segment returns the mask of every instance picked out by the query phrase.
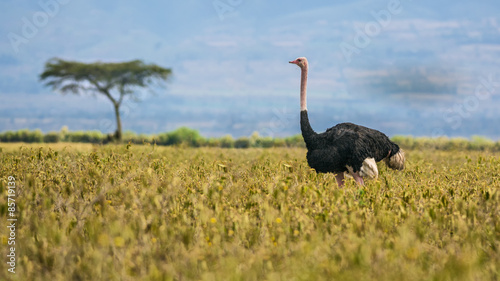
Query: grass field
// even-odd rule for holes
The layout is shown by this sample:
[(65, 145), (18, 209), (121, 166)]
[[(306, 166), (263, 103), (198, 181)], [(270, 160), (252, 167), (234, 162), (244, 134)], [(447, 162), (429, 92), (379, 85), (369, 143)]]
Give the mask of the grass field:
[[(343, 189), (338, 188), (332, 174), (317, 174), (307, 166), (304, 148), (249, 149), (183, 148), (127, 145), (99, 146), (60, 143), (52, 145), (1, 144), (0, 221), (1, 237), (0, 280), (339, 280), (500, 280), (500, 154), (473, 151), (407, 151), (407, 168), (402, 172), (387, 170), (384, 164), (379, 164), (380, 178), (361, 187), (350, 178)], [(14, 177), (16, 186), (15, 231), (15, 274), (8, 271), (9, 237), (8, 176)]]

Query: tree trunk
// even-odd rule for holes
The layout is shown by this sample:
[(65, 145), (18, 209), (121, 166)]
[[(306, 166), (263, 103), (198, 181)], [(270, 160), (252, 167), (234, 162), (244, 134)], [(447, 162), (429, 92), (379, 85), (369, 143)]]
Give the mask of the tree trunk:
[(120, 104), (118, 103), (114, 103), (115, 115), (116, 116), (117, 128), (115, 134), (115, 139), (119, 142), (121, 142), (122, 138), (122, 129), (120, 115), (119, 110)]

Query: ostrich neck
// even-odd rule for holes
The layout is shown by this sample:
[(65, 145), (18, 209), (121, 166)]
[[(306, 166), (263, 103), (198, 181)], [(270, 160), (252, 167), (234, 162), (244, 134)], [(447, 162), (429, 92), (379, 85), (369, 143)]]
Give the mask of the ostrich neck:
[(311, 127), (309, 122), (307, 110), (307, 80), (308, 66), (307, 68), (307, 64), (301, 71), (301, 89), (300, 94), (301, 112), (300, 120), (302, 135), (308, 149), (311, 148), (314, 143), (314, 137), (317, 135)]
[(306, 64), (301, 70), (301, 80), (300, 97), (300, 101), (301, 111), (307, 110), (307, 83), (308, 67)]

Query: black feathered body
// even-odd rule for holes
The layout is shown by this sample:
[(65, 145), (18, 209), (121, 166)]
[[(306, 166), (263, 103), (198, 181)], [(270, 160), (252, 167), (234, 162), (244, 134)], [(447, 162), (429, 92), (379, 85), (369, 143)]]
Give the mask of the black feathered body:
[(398, 145), (392, 142), (386, 135), (379, 131), (362, 126), (350, 123), (340, 123), (323, 133), (318, 134), (313, 131), (310, 125), (308, 118), (307, 109), (301, 112), (301, 131), (308, 150), (307, 154), (307, 158), (309, 166), (319, 172), (325, 173), (329, 172), (336, 173), (341, 173), (347, 171), (347, 166), (351, 166), (354, 173), (360, 171), (363, 161), (368, 158), (374, 158), (376, 162), (380, 161), (388, 156), (390, 157), (398, 153), (400, 149)]

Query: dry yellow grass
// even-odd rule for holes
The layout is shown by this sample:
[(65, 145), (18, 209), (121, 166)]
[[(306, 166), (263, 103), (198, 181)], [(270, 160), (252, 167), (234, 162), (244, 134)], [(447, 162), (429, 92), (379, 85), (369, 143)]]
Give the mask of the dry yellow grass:
[(499, 155), (483, 152), (407, 151), (408, 164), (404, 172), (394, 172), (379, 164), (380, 178), (360, 188), (351, 179), (342, 190), (338, 188), (332, 175), (315, 173), (307, 166), (304, 149), (295, 148), (255, 149), (182, 148), (143, 146), (98, 146), (69, 144), (35, 145), (0, 144), (1, 176), (0, 221), (7, 225), (8, 212), (6, 199), (8, 176), (15, 176), (17, 185), (16, 274), (8, 273), (6, 239), (9, 235), (5, 226), (0, 226), (1, 248), (0, 279), (15, 280), (370, 280), (497, 280), (500, 276), (500, 209), (499, 205), (500, 165)]

